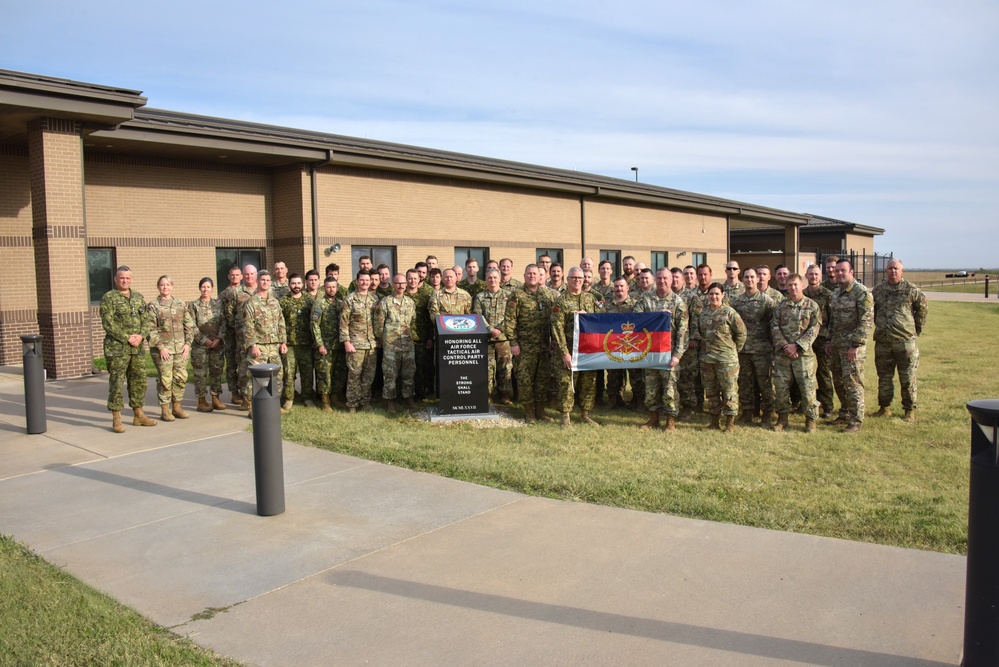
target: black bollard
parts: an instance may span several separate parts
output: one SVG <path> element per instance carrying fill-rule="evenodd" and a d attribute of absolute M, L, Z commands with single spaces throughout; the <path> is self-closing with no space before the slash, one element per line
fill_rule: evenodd
<path fill-rule="evenodd" d="M 989 275 L 985 275 L 985 298 L 986 300 L 989 296 Z"/>
<path fill-rule="evenodd" d="M 285 512 L 285 503 L 279 384 L 279 375 L 283 367 L 276 364 L 258 364 L 248 367 L 253 379 L 253 393 L 252 397 L 254 458 L 257 511 L 258 516 L 271 516 Z"/>
<path fill-rule="evenodd" d="M 999 560 L 999 447 L 999 399 L 969 401 L 966 406 L 972 416 L 967 569 L 963 667 L 996 667 L 999 663 L 999 568 L 995 567 Z"/>
<path fill-rule="evenodd" d="M 44 433 L 47 429 L 44 381 L 45 374 L 42 353 L 42 336 L 37 334 L 30 334 L 20 336 L 23 347 L 23 376 L 25 396 L 26 430 L 28 434 L 37 434 Z"/>

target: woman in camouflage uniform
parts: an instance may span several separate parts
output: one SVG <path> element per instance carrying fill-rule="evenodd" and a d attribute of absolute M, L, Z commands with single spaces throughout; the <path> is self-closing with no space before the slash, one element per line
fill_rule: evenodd
<path fill-rule="evenodd" d="M 187 380 L 187 362 L 194 331 L 193 320 L 183 301 L 172 297 L 173 279 L 164 274 L 158 281 L 159 296 L 147 305 L 146 314 L 149 326 L 149 344 L 152 357 L 158 372 L 157 392 L 163 421 L 172 421 L 176 418 L 185 419 L 190 416 L 180 408 Z"/>
<path fill-rule="evenodd" d="M 710 428 L 719 430 L 721 414 L 726 418 L 725 433 L 734 433 L 734 424 L 739 408 L 738 380 L 739 374 L 739 352 L 743 349 L 747 336 L 746 328 L 741 318 L 733 308 L 723 304 L 724 292 L 721 284 L 715 282 L 709 286 L 707 294 L 707 305 L 699 316 L 698 325 L 700 340 L 700 364 L 702 379 L 711 416 Z"/>
<path fill-rule="evenodd" d="M 219 400 L 222 384 L 222 375 L 225 362 L 224 338 L 225 334 L 225 320 L 221 301 L 210 296 L 214 285 L 211 277 L 204 277 L 199 284 L 200 298 L 188 304 L 188 310 L 195 328 L 191 351 L 191 357 L 194 374 L 196 394 L 198 398 L 198 411 L 207 412 L 214 410 L 225 410 L 226 406 Z M 206 399 L 209 386 L 212 396 L 211 403 Z"/>

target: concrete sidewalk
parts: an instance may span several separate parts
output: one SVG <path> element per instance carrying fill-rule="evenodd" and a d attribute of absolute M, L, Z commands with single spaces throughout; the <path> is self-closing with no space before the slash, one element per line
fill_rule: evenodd
<path fill-rule="evenodd" d="M 17 369 L 0 369 L 0 532 L 13 535 L 42 556 L 167 627 L 250 665 L 490 665 L 565 664 L 942 666 L 957 664 L 962 640 L 965 558 L 530 497 L 284 443 L 288 511 L 275 517 L 256 517 L 251 436 L 244 413 L 192 413 L 191 419 L 113 434 L 105 407 L 107 376 L 47 383 L 48 433 L 24 435 L 23 391 Z"/>

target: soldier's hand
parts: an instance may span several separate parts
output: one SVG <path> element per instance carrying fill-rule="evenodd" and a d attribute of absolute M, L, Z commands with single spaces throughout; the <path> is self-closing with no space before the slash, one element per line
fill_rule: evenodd
<path fill-rule="evenodd" d="M 356 350 L 350 341 L 345 341 L 344 344 L 344 349 L 346 353 L 352 354 L 356 352 Z"/>
<path fill-rule="evenodd" d="M 260 351 L 257 345 L 255 344 L 250 347 L 249 351 L 251 356 L 255 358 L 260 357 L 261 355 Z"/>
<path fill-rule="evenodd" d="M 186 344 L 185 345 L 182 349 L 181 358 L 181 360 L 187 360 L 190 349 L 190 345 Z"/>
<path fill-rule="evenodd" d="M 571 370 L 572 366 L 572 358 L 570 354 L 563 354 L 563 362 L 566 368 L 567 369 Z"/>
<path fill-rule="evenodd" d="M 171 358 L 171 354 L 168 349 L 162 348 L 159 354 L 161 361 L 169 361 Z"/>
<path fill-rule="evenodd" d="M 519 345 L 514 345 L 510 347 L 511 353 L 514 357 L 519 357 L 521 352 L 520 347 Z"/>
<path fill-rule="evenodd" d="M 851 363 L 857 361 L 858 351 L 857 353 L 858 348 L 852 347 L 847 350 L 847 358 Z"/>
<path fill-rule="evenodd" d="M 288 350 L 288 347 L 286 343 L 282 343 L 280 346 L 279 350 L 281 354 L 286 354 Z"/>
<path fill-rule="evenodd" d="M 318 350 L 320 355 L 322 356 L 326 356 L 328 352 L 327 351 L 326 347 L 323 345 L 321 345 Z"/>
<path fill-rule="evenodd" d="M 131 346 L 135 347 L 139 346 L 142 342 L 143 338 L 141 334 L 135 333 L 137 334 L 131 334 L 128 338 L 128 342 Z"/>

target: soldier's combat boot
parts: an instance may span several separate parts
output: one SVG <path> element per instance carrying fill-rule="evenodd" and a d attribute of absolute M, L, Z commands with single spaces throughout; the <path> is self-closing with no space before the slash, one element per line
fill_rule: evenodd
<path fill-rule="evenodd" d="M 916 418 L 914 413 L 914 409 L 906 409 L 904 414 L 903 421 L 907 423 L 916 423 Z"/>
<path fill-rule="evenodd" d="M 768 430 L 772 429 L 774 422 L 772 415 L 772 413 L 766 413 L 762 418 L 760 423 L 760 427 Z"/>
<path fill-rule="evenodd" d="M 318 407 L 315 401 L 311 398 L 306 398 L 304 401 L 305 406 L 309 408 L 316 408 Z"/>
<path fill-rule="evenodd" d="M 816 424 L 816 420 L 811 418 L 806 417 L 806 421 L 804 429 L 804 433 L 815 433 L 817 429 Z"/>
<path fill-rule="evenodd" d="M 241 402 L 237 405 L 237 409 L 241 411 L 247 411 L 251 410 L 252 403 L 250 399 L 245 397 L 241 397 Z"/>
<path fill-rule="evenodd" d="M 562 413 L 560 422 L 562 427 L 571 427 L 570 413 L 566 412 Z"/>
<path fill-rule="evenodd" d="M 735 421 L 736 419 L 735 415 L 725 415 L 725 422 L 724 433 L 731 434 L 735 432 Z"/>
<path fill-rule="evenodd" d="M 202 412 L 210 412 L 213 410 L 213 406 L 209 404 L 204 396 L 200 396 L 198 399 L 197 411 Z"/>
<path fill-rule="evenodd" d="M 620 400 L 618 395 L 611 395 L 609 398 L 607 407 L 612 410 L 617 408 L 619 404 L 619 400 Z"/>
<path fill-rule="evenodd" d="M 861 429 L 861 422 L 850 422 L 841 432 L 850 434 L 859 432 Z"/>
<path fill-rule="evenodd" d="M 738 424 L 753 425 L 754 421 L 753 411 L 749 410 L 743 410 L 741 415 L 738 420 Z"/>
<path fill-rule="evenodd" d="M 590 417 L 590 412 L 587 410 L 583 410 L 580 417 L 579 422 L 593 426 L 599 426 L 599 424 Z"/>
<path fill-rule="evenodd" d="M 545 404 L 541 401 L 537 401 L 535 404 L 535 414 L 536 418 L 540 421 L 551 423 L 554 422 L 554 419 L 548 416 L 545 411 Z"/>
<path fill-rule="evenodd" d="M 171 413 L 171 407 L 169 403 L 161 404 L 161 421 L 170 422 L 175 421 L 175 417 Z"/>
<path fill-rule="evenodd" d="M 123 433 L 125 430 L 122 424 L 120 411 L 113 411 L 112 413 L 113 421 L 112 430 L 116 433 Z"/>
<path fill-rule="evenodd" d="M 281 407 L 282 411 L 282 414 L 285 414 L 291 410 L 293 406 L 293 400 L 287 400 L 282 403 Z"/>
<path fill-rule="evenodd" d="M 213 410 L 218 411 L 226 410 L 227 406 L 221 401 L 218 394 L 212 394 L 212 398 L 211 405 Z"/>
<path fill-rule="evenodd" d="M 721 430 L 720 421 L 720 414 L 712 414 L 710 423 L 708 427 L 709 430 Z"/>
<path fill-rule="evenodd" d="M 849 421 L 844 414 L 839 414 L 836 418 L 826 423 L 829 425 L 848 425 Z"/>
<path fill-rule="evenodd" d="M 189 418 L 189 414 L 182 409 L 180 401 L 174 401 L 172 404 L 172 412 L 173 416 L 179 419 L 185 419 Z"/>
<path fill-rule="evenodd" d="M 140 406 L 139 408 L 133 408 L 133 426 L 142 426 L 146 427 L 155 426 L 157 423 L 144 414 L 143 410 Z"/>
<path fill-rule="evenodd" d="M 417 410 L 418 406 L 412 397 L 408 397 L 403 399 L 406 406 L 408 410 Z"/>
<path fill-rule="evenodd" d="M 235 391 L 231 391 L 231 402 L 234 406 L 238 407 L 242 405 L 244 398 L 238 390 L 233 390 Z"/>
<path fill-rule="evenodd" d="M 526 423 L 534 423 L 537 421 L 535 416 L 534 407 L 534 403 L 525 403 L 523 406 L 525 418 Z"/>
<path fill-rule="evenodd" d="M 891 417 L 892 413 L 890 406 L 880 406 L 879 410 L 871 415 L 874 417 Z"/>
<path fill-rule="evenodd" d="M 667 415 L 665 424 L 662 429 L 668 432 L 676 432 L 676 420 L 675 416 L 671 415 Z"/>
<path fill-rule="evenodd" d="M 788 428 L 789 424 L 789 417 L 788 413 L 780 413 L 776 423 L 773 427 L 773 431 L 778 432 L 783 431 Z"/>
<path fill-rule="evenodd" d="M 693 412 L 691 408 L 687 407 L 683 407 L 679 415 L 679 421 L 685 422 L 690 420 L 693 416 Z"/>
<path fill-rule="evenodd" d="M 660 421 L 660 416 L 658 411 L 649 411 L 649 418 L 647 422 L 641 426 L 641 430 L 649 430 L 655 428 L 659 425 Z"/>
<path fill-rule="evenodd" d="M 505 405 L 503 406 L 508 406 L 512 405 L 512 400 L 509 394 L 503 393 L 500 398 L 500 404 Z"/>
<path fill-rule="evenodd" d="M 330 399 L 329 395 L 325 394 L 321 396 L 322 406 L 322 411 L 332 413 L 333 410 L 330 404 Z"/>
<path fill-rule="evenodd" d="M 388 414 L 392 415 L 396 414 L 396 408 L 394 399 L 386 399 L 386 410 Z"/>

